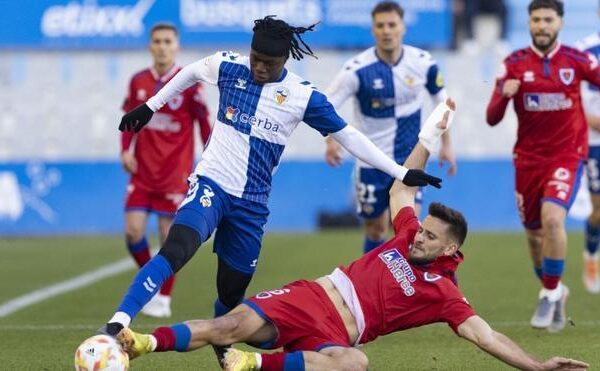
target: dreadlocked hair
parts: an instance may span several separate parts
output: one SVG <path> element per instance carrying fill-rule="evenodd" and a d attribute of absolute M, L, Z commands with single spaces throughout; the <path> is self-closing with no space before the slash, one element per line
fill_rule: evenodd
<path fill-rule="evenodd" d="M 255 20 L 253 30 L 254 32 L 258 31 L 271 34 L 273 36 L 288 40 L 290 44 L 289 50 L 293 58 L 297 60 L 303 59 L 305 54 L 312 57 L 317 58 L 311 49 L 301 37 L 302 34 L 308 31 L 313 31 L 318 22 L 308 27 L 295 27 L 290 25 L 283 20 L 275 19 L 275 15 L 269 15 L 261 19 Z"/>

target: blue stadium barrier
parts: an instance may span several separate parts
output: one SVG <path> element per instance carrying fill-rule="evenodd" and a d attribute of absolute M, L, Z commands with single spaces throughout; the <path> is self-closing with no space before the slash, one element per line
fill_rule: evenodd
<path fill-rule="evenodd" d="M 123 202 L 127 178 L 118 162 L 33 162 L 0 165 L 0 236 L 62 235 L 67 234 L 117 234 L 123 232 Z M 274 177 L 273 192 L 270 202 L 271 214 L 266 231 L 287 231 L 308 232 L 316 230 L 319 211 L 337 212 L 354 209 L 351 182 L 353 166 L 349 162 L 334 170 L 321 161 L 288 160 L 282 163 Z M 459 176 L 449 177 L 434 163 L 429 165 L 430 172 L 445 177 L 443 190 L 428 188 L 425 194 L 426 203 L 432 201 L 443 202 L 464 212 L 469 222 L 471 230 L 508 231 L 521 231 L 514 200 L 513 181 L 513 169 L 509 160 L 486 160 L 482 161 L 459 161 Z M 569 221 L 568 226 L 573 229 L 581 228 L 581 221 Z M 156 230 L 154 222 L 151 230 Z"/>

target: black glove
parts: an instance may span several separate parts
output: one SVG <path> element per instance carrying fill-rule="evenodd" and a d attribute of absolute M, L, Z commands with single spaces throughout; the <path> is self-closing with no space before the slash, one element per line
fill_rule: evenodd
<path fill-rule="evenodd" d="M 138 106 L 131 111 L 125 114 L 122 118 L 119 127 L 119 131 L 131 131 L 138 132 L 149 122 L 152 117 L 154 112 L 144 103 Z"/>
<path fill-rule="evenodd" d="M 436 188 L 441 188 L 442 179 L 428 174 L 423 171 L 419 169 L 409 169 L 402 181 L 405 185 L 410 186 L 423 186 L 430 185 Z"/>

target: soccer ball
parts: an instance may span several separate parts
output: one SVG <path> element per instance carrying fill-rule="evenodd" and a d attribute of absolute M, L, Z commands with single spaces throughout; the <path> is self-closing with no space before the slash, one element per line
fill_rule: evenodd
<path fill-rule="evenodd" d="M 111 371 L 123 371 L 128 369 L 129 365 L 129 360 L 128 356 L 114 338 L 106 335 L 96 335 L 85 340 L 77 349 L 75 353 L 74 362 L 75 370 L 80 371 L 98 371 L 102 370 Z"/>

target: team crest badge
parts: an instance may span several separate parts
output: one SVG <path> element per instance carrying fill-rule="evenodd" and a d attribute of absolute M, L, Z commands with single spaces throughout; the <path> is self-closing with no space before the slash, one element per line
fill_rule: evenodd
<path fill-rule="evenodd" d="M 290 95 L 290 91 L 287 88 L 283 87 L 277 87 L 275 93 L 275 98 L 278 104 L 283 104 L 289 96 Z"/>
<path fill-rule="evenodd" d="M 559 69 L 559 76 L 561 81 L 566 85 L 570 85 L 571 83 L 574 79 L 574 69 L 572 68 L 563 68 Z"/>

